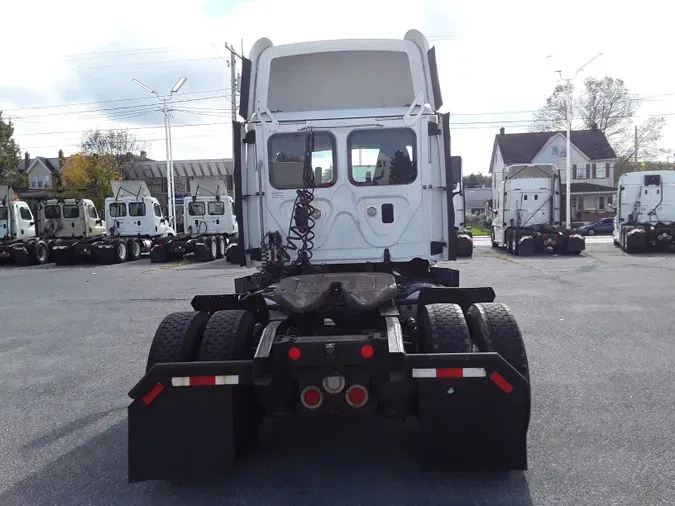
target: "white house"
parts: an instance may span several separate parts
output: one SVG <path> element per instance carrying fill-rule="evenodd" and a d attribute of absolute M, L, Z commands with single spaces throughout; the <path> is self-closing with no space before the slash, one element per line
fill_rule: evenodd
<path fill-rule="evenodd" d="M 571 204 L 574 212 L 580 211 L 582 221 L 595 220 L 612 213 L 608 206 L 615 192 L 614 182 L 614 168 L 616 156 L 603 132 L 595 127 L 589 130 L 575 130 L 571 132 L 571 158 L 572 170 L 571 193 Z M 500 182 L 504 166 L 517 163 L 553 163 L 561 170 L 562 193 L 566 194 L 566 167 L 567 163 L 566 132 L 535 132 L 506 134 L 502 127 L 495 137 L 490 165 L 490 169 L 493 179 L 493 188 Z M 564 216 L 566 199 L 563 198 L 561 211 Z"/>
<path fill-rule="evenodd" d="M 26 158 L 20 163 L 19 168 L 20 172 L 24 172 L 28 178 L 29 189 L 33 190 L 42 189 L 52 189 L 57 177 L 59 173 L 59 157 L 52 158 L 38 157 L 33 158 Z"/>

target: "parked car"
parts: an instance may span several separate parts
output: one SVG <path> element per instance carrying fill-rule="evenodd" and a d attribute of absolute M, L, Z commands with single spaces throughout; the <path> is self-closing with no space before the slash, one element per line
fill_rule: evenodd
<path fill-rule="evenodd" d="M 609 216 L 608 218 L 604 218 L 594 223 L 589 224 L 579 228 L 579 231 L 585 235 L 608 234 L 612 234 L 613 230 L 613 226 L 614 218 Z"/>

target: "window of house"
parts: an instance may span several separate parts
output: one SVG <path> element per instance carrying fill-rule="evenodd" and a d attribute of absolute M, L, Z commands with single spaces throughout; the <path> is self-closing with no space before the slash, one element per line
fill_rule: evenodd
<path fill-rule="evenodd" d="M 111 217 L 122 217 L 126 216 L 126 204 L 124 203 L 111 203 L 109 209 L 109 213 Z"/>
<path fill-rule="evenodd" d="M 61 210 L 59 205 L 47 205 L 44 209 L 46 219 L 60 219 L 61 217 Z"/>
<path fill-rule="evenodd" d="M 43 188 L 44 183 L 42 179 L 38 179 L 37 183 L 37 187 L 39 188 Z"/>
<path fill-rule="evenodd" d="M 225 203 L 221 201 L 216 201 L 214 202 L 209 202 L 208 205 L 208 214 L 211 215 L 224 215 L 225 209 Z"/>
<path fill-rule="evenodd" d="M 79 218 L 79 208 L 77 205 L 69 204 L 64 204 L 63 207 L 63 217 L 67 219 L 75 219 Z"/>
<path fill-rule="evenodd" d="M 601 210 L 605 210 L 605 197 L 603 196 L 599 196 L 598 199 L 598 209 Z"/>
<path fill-rule="evenodd" d="M 129 205 L 129 215 L 133 217 L 142 217 L 146 215 L 146 207 L 144 202 L 130 202 Z"/>
<path fill-rule="evenodd" d="M 27 207 L 21 207 L 20 210 L 20 215 L 21 219 L 28 221 L 32 221 L 33 220 L 32 213 L 31 213 L 29 208 Z"/>
<path fill-rule="evenodd" d="M 268 155 L 269 177 L 271 185 L 277 189 L 297 189 L 303 187 L 304 159 L 306 135 L 303 131 L 298 133 L 291 133 L 275 134 L 270 137 L 268 144 Z M 329 187 L 335 183 L 336 175 L 333 169 L 336 164 L 335 138 L 332 134 L 325 132 L 315 132 L 311 163 L 314 174 L 315 187 Z"/>
<path fill-rule="evenodd" d="M 586 168 L 582 166 L 580 167 L 577 166 L 576 170 L 575 168 L 575 173 L 576 179 L 586 179 Z"/>
<path fill-rule="evenodd" d="M 582 210 L 584 210 L 584 197 L 579 196 L 577 199 L 577 209 L 581 211 Z"/>
<path fill-rule="evenodd" d="M 567 155 L 567 148 L 566 146 L 562 146 L 561 148 L 560 146 L 560 156 L 562 157 L 566 157 Z"/>
<path fill-rule="evenodd" d="M 205 213 L 205 206 L 203 202 L 190 202 L 188 206 L 188 211 L 189 215 L 194 216 L 203 216 Z"/>
<path fill-rule="evenodd" d="M 559 156 L 559 147 L 557 146 L 553 146 L 552 149 L 552 155 L 555 156 Z"/>
<path fill-rule="evenodd" d="M 596 171 L 596 175 L 595 177 L 600 179 L 608 177 L 607 175 L 606 168 L 607 164 L 606 163 L 605 167 L 597 167 Z"/>
<path fill-rule="evenodd" d="M 160 205 L 156 203 L 155 202 L 153 207 L 154 209 L 154 213 L 156 217 L 162 217 L 162 213 Z"/>
<path fill-rule="evenodd" d="M 98 215 L 96 210 L 95 207 L 91 206 L 88 206 L 87 211 L 89 217 L 96 220 L 98 219 Z"/>
<path fill-rule="evenodd" d="M 373 129 L 353 131 L 348 135 L 348 158 L 349 176 L 352 183 L 359 186 L 382 185 L 395 185 L 410 184 L 417 178 L 416 155 L 416 136 L 412 130 L 404 128 L 396 129 Z"/>

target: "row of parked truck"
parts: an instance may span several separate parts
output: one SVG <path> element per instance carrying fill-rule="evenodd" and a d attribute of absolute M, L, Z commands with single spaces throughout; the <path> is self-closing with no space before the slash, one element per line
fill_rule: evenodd
<path fill-rule="evenodd" d="M 177 233 L 164 215 L 158 200 L 152 195 L 144 181 L 121 181 L 112 183 L 113 196 L 105 199 L 105 221 L 90 199 L 50 199 L 39 202 L 34 210 L 8 186 L 0 186 L 0 262 L 22 265 L 39 265 L 52 262 L 62 266 L 86 262 L 110 264 L 136 260 L 147 254 L 153 263 L 179 259 L 192 254 L 197 261 L 210 261 L 228 255 L 228 247 L 236 242 L 237 228 L 233 199 L 227 195 L 224 182 L 205 179 L 193 179 L 189 181 L 191 194 L 184 202 L 184 233 Z"/>
<path fill-rule="evenodd" d="M 493 216 L 491 240 L 493 248 L 505 248 L 508 253 L 524 256 L 551 251 L 561 254 L 578 254 L 585 249 L 584 229 L 567 229 L 562 225 L 561 206 L 562 195 L 560 171 L 553 164 L 518 164 L 505 167 L 503 173 L 494 175 L 493 194 L 489 204 Z M 612 208 L 616 213 L 613 219 L 612 232 L 614 245 L 629 253 L 638 253 L 663 250 L 675 243 L 675 171 L 630 172 L 622 175 L 618 182 L 616 198 Z"/>

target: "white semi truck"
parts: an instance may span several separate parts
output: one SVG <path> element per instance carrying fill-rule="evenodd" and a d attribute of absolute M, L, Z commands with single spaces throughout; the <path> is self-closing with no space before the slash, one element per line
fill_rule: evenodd
<path fill-rule="evenodd" d="M 176 236 L 159 241 L 154 245 L 150 255 L 152 263 L 158 263 L 181 258 L 185 255 L 192 254 L 197 261 L 210 261 L 221 258 L 226 254 L 228 244 L 236 240 L 237 232 L 237 224 L 234 212 L 234 201 L 227 193 L 225 181 L 202 178 L 193 178 L 188 181 L 191 195 L 184 200 L 183 211 L 183 221 L 184 233 Z"/>
<path fill-rule="evenodd" d="M 559 170 L 552 164 L 515 164 L 505 167 L 502 173 L 494 177 L 492 201 L 494 218 L 492 224 L 492 247 L 505 248 L 509 254 L 525 256 L 541 253 L 548 250 L 561 254 L 578 254 L 585 249 L 585 239 L 583 235 L 562 226 L 560 207 L 561 198 Z"/>
<path fill-rule="evenodd" d="M 158 201 L 150 192 L 144 181 L 112 181 L 113 196 L 105 199 L 106 222 L 100 219 L 91 201 L 83 200 L 61 204 L 61 220 L 64 226 L 58 237 L 62 238 L 54 247 L 54 261 L 58 264 L 73 264 L 85 261 L 108 264 L 137 260 L 145 253 L 149 253 L 156 242 L 175 233 L 164 216 Z M 70 232 L 76 230 L 78 235 L 68 236 Z"/>
<path fill-rule="evenodd" d="M 11 187 L 7 185 L 0 185 L 0 263 L 12 263 L 20 266 L 45 264 L 49 261 L 50 253 L 48 243 L 37 236 L 36 226 L 34 217 L 27 203 L 20 200 Z"/>
<path fill-rule="evenodd" d="M 159 324 L 149 347 L 145 372 L 129 393 L 128 421 L 129 481 L 232 476 L 232 465 L 254 445 L 260 424 L 269 416 L 313 417 L 318 423 L 330 417 L 346 419 L 381 416 L 419 421 L 419 451 L 429 469 L 526 469 L 530 400 L 529 371 L 524 342 L 515 318 L 490 287 L 459 288 L 459 271 L 437 265 L 438 261 L 456 259 L 457 242 L 453 202 L 449 114 L 437 113 L 442 103 L 435 51 L 420 32 L 410 29 L 403 39 L 330 40 L 274 46 L 268 38 L 259 39 L 243 62 L 240 114 L 245 122 L 233 121 L 234 184 L 240 247 L 244 264 L 258 269 L 234 280 L 234 293 L 197 295 L 186 310 L 167 314 Z"/>
<path fill-rule="evenodd" d="M 625 173 L 619 178 L 615 202 L 616 210 L 614 221 L 613 240 L 615 245 L 628 253 L 640 253 L 648 251 L 661 251 L 673 246 L 675 238 L 675 171 L 646 171 L 642 172 Z"/>

